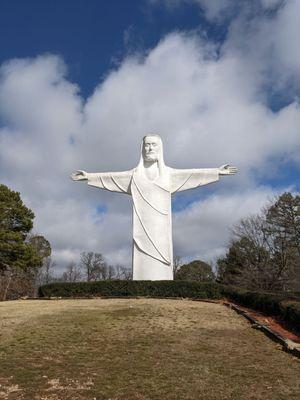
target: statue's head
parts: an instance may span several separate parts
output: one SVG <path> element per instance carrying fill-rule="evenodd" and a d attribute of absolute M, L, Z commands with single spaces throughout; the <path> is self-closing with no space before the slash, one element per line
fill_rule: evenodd
<path fill-rule="evenodd" d="M 142 154 L 144 161 L 151 162 L 159 161 L 162 157 L 162 141 L 160 136 L 156 134 L 149 134 L 145 136 L 144 135 L 142 146 Z"/>

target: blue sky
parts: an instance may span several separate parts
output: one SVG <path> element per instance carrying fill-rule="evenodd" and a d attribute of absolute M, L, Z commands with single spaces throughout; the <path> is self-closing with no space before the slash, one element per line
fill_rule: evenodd
<path fill-rule="evenodd" d="M 11 0 L 5 1 L 1 0 L 0 26 L 1 39 L 0 56 L 0 63 L 12 58 L 34 57 L 48 53 L 62 55 L 68 67 L 68 76 L 70 80 L 78 84 L 84 98 L 90 95 L 99 81 L 105 77 L 108 71 L 116 67 L 128 53 L 146 51 L 156 45 L 163 36 L 170 32 L 177 30 L 191 30 L 199 28 L 199 22 L 209 38 L 219 41 L 224 39 L 226 24 L 216 27 L 203 17 L 203 11 L 195 4 L 184 4 L 167 12 L 163 4 L 152 5 L 146 1 L 140 0 L 124 1 L 120 0 L 104 1 L 91 0 L 87 1 L 79 0 L 73 1 L 67 0 L 40 1 L 36 0 L 20 1 Z"/>
<path fill-rule="evenodd" d="M 141 138 L 149 131 L 159 132 L 163 138 L 166 164 L 180 168 L 215 167 L 230 162 L 239 168 L 239 174 L 232 178 L 222 179 L 218 184 L 176 195 L 173 200 L 174 242 L 175 253 L 187 259 L 200 258 L 211 261 L 224 253 L 229 237 L 229 228 L 241 218 L 257 211 L 270 199 L 286 190 L 299 192 L 300 138 L 300 56 L 298 41 L 300 34 L 300 3 L 296 0 L 224 0 L 36 1 L 0 1 L 0 181 L 21 192 L 23 198 L 36 214 L 35 231 L 45 235 L 52 243 L 53 257 L 61 268 L 72 260 L 77 260 L 81 251 L 88 250 L 102 252 L 110 262 L 130 265 L 131 247 L 131 204 L 129 198 L 93 189 L 70 181 L 67 177 L 72 170 L 103 171 L 131 169 L 138 163 Z"/>

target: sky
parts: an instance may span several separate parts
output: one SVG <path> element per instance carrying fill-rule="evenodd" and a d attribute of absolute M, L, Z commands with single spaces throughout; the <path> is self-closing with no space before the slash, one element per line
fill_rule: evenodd
<path fill-rule="evenodd" d="M 172 198 L 174 253 L 184 260 L 201 259 L 211 263 L 224 254 L 230 239 L 230 228 L 242 218 L 259 212 L 266 203 L 285 191 L 300 192 L 300 53 L 299 48 L 300 26 L 300 0 L 145 0 L 77 1 L 0 0 L 0 182 L 20 192 L 23 202 L 35 212 L 34 232 L 43 235 L 50 241 L 57 271 L 63 270 L 70 261 L 79 261 L 81 251 L 101 252 L 110 264 L 131 265 L 132 219 L 131 197 L 89 187 L 83 182 L 72 182 L 69 177 L 71 172 L 78 169 L 94 172 L 120 171 L 134 168 L 139 161 L 141 139 L 148 132 L 160 133 L 164 144 L 165 164 L 175 168 L 212 168 L 228 163 L 240 169 L 236 176 L 222 177 L 218 183 L 177 194 Z"/>

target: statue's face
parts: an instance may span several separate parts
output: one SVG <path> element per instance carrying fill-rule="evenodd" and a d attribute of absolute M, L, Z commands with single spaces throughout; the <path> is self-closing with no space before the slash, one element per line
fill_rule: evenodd
<path fill-rule="evenodd" d="M 145 161 L 149 161 L 153 162 L 158 161 L 159 154 L 160 150 L 160 140 L 158 137 L 154 136 L 148 136 L 144 139 L 143 146 L 143 157 Z"/>

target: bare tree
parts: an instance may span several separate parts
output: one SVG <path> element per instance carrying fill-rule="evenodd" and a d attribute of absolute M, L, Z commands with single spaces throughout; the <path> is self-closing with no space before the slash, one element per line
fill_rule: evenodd
<path fill-rule="evenodd" d="M 300 282 L 300 196 L 294 196 L 289 193 L 284 193 L 264 208 L 260 214 L 243 219 L 232 230 L 233 235 L 228 252 L 225 258 L 218 260 L 218 279 L 224 283 L 235 284 L 252 289 L 277 290 L 289 290 L 298 289 Z"/>
<path fill-rule="evenodd" d="M 81 259 L 80 264 L 84 272 L 87 281 L 91 281 L 107 279 L 107 277 L 109 274 L 107 263 L 105 262 L 104 258 L 101 253 L 87 252 L 83 252 L 81 255 Z"/>
<path fill-rule="evenodd" d="M 55 269 L 56 264 L 52 259 L 50 255 L 49 257 L 45 258 L 41 269 L 39 269 L 36 280 L 36 284 L 39 286 L 46 284 L 48 284 L 56 280 L 54 272 L 54 267 Z"/>
<path fill-rule="evenodd" d="M 183 264 L 182 259 L 179 255 L 175 255 L 174 257 L 173 264 L 173 276 L 175 277 L 180 268 Z"/>
<path fill-rule="evenodd" d="M 104 264 L 100 275 L 101 276 L 101 280 L 110 280 L 114 279 L 115 275 L 115 270 L 114 266 L 108 265 L 106 264 L 105 266 Z"/>
<path fill-rule="evenodd" d="M 7 266 L 5 270 L 1 270 L 0 273 L 0 286 L 1 300 L 6 300 L 9 289 L 11 287 L 11 283 L 14 279 L 15 276 L 17 272 L 17 269 L 13 268 L 14 267 Z"/>
<path fill-rule="evenodd" d="M 265 208 L 266 220 L 266 235 L 269 239 L 269 244 L 270 250 L 273 256 L 273 262 L 277 265 L 278 273 L 281 277 L 282 274 L 286 275 L 285 286 L 286 284 L 286 289 L 300 289 L 300 196 L 289 193 L 285 193 L 280 196 L 276 197 L 274 203 Z"/>
<path fill-rule="evenodd" d="M 65 272 L 64 272 L 62 276 L 62 280 L 65 282 L 77 282 L 81 280 L 83 276 L 82 272 L 79 266 L 78 267 L 74 261 L 71 261 L 68 265 Z"/>
<path fill-rule="evenodd" d="M 118 264 L 118 265 L 115 266 L 114 269 L 115 272 L 114 279 L 121 280 L 131 280 L 132 278 L 132 272 L 130 268 L 122 266 Z"/>
<path fill-rule="evenodd" d="M 32 295 L 33 287 L 33 281 L 32 276 L 28 274 L 28 271 L 24 271 L 20 269 L 14 268 L 10 268 L 10 269 L 0 273 L 0 293 L 3 294 L 3 300 L 10 299 L 14 299 L 22 297 L 27 297 Z"/>

